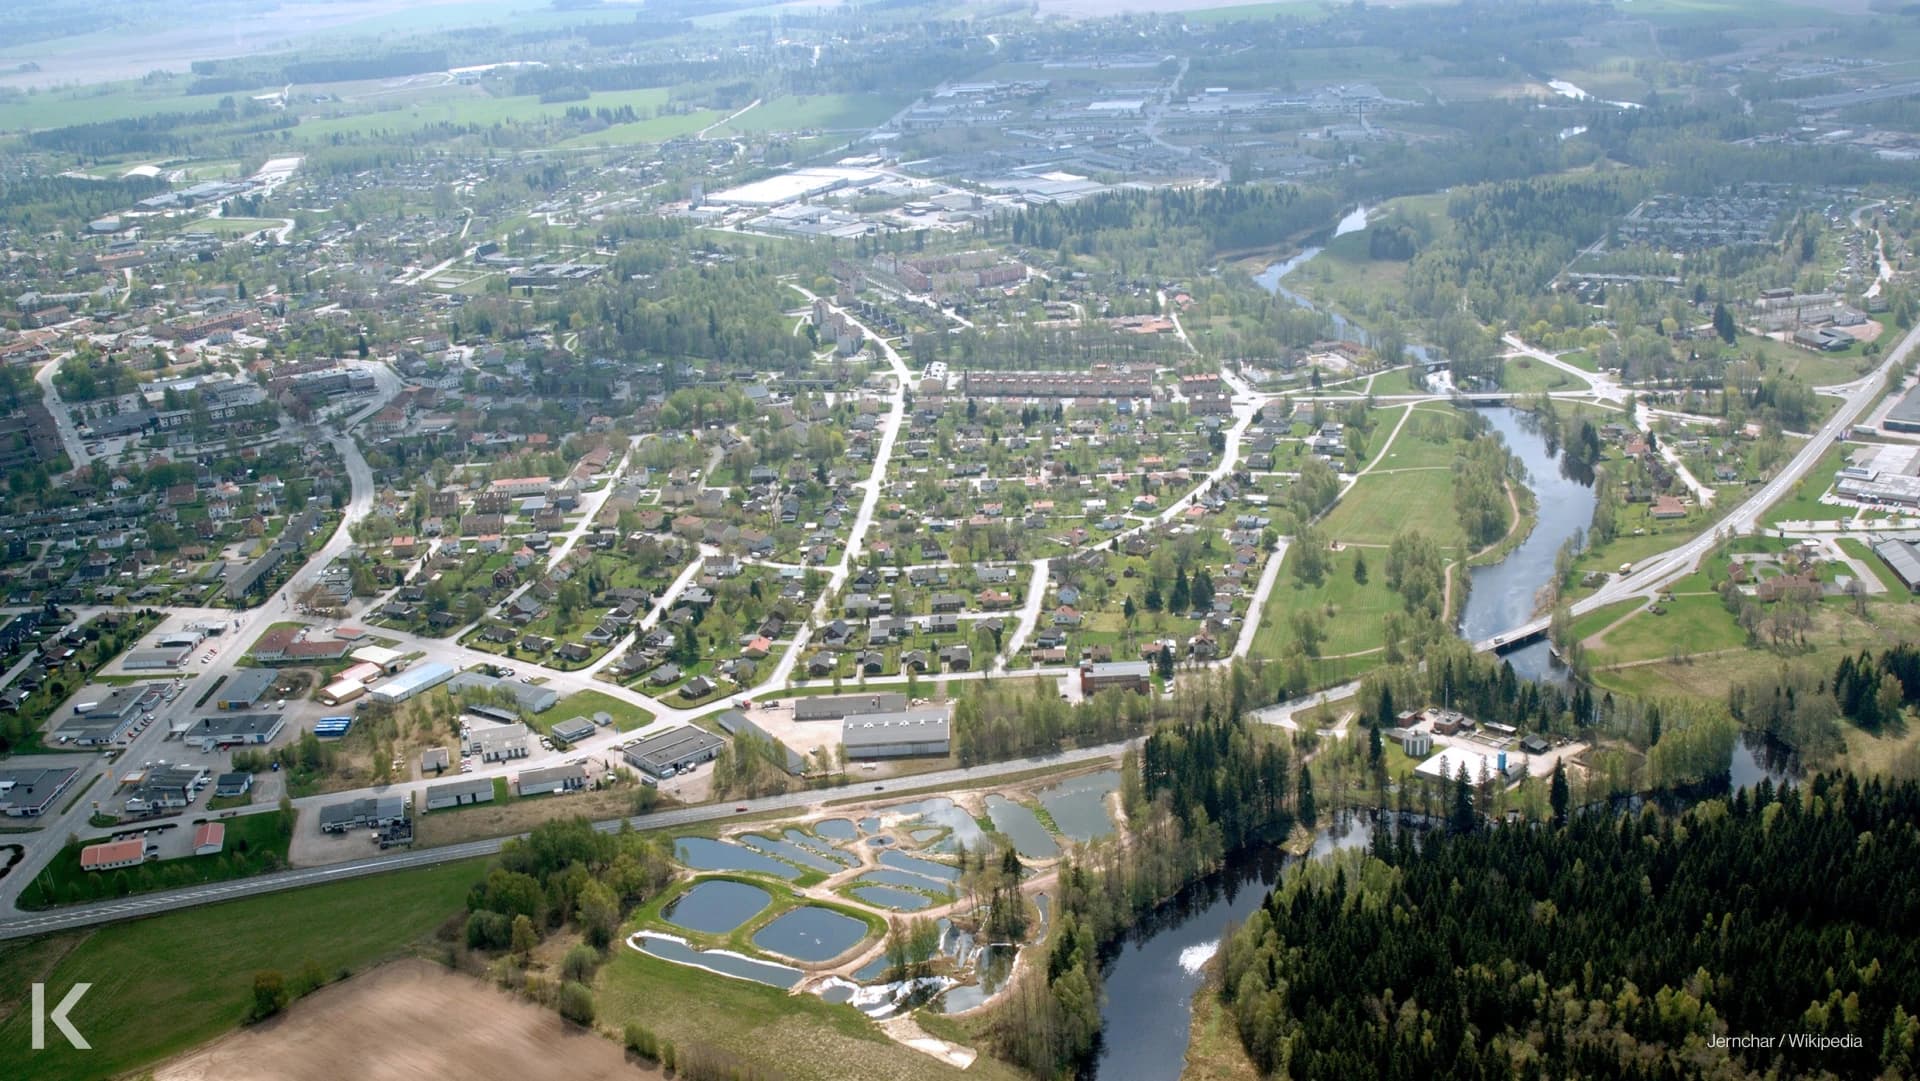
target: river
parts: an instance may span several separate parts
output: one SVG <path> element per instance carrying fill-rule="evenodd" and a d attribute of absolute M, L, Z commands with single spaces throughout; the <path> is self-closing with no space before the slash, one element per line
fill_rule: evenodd
<path fill-rule="evenodd" d="M 1101 1039 L 1093 1073 L 1101 1081 L 1176 1081 L 1182 1072 L 1188 1041 L 1192 998 L 1202 982 L 1205 964 L 1215 955 L 1225 927 L 1241 922 L 1260 905 L 1291 859 L 1276 848 L 1257 848 L 1238 854 L 1225 869 L 1194 884 L 1144 919 L 1125 939 L 1106 967 Z M 1371 838 L 1372 823 L 1345 813 L 1317 834 L 1310 858 L 1344 848 L 1365 846 Z"/>
<path fill-rule="evenodd" d="M 1106 969 L 1101 1045 L 1093 1075 L 1102 1081 L 1177 1081 L 1185 1060 L 1193 997 L 1225 926 L 1242 920 L 1259 904 L 1288 860 L 1270 847 L 1238 853 L 1225 870 L 1192 886 L 1130 933 Z M 1551 577 L 1558 548 L 1590 522 L 1595 498 L 1590 486 L 1562 475 L 1557 455 L 1516 409 L 1500 407 L 1480 411 L 1526 467 L 1539 510 L 1534 531 L 1499 563 L 1474 570 L 1471 593 L 1459 627 L 1462 634 L 1475 641 L 1531 619 L 1539 590 Z M 1345 815 L 1316 836 L 1313 856 L 1367 842 L 1371 827 L 1364 821 Z M 1316 246 L 1263 270 L 1255 279 L 1264 289 L 1311 308 L 1311 301 L 1285 289 L 1280 281 L 1321 252 Z M 1516 673 L 1527 679 L 1556 678 L 1556 666 L 1543 641 L 1510 654 Z M 1364 207 L 1344 217 L 1334 235 L 1366 228 Z M 1334 314 L 1335 326 L 1343 336 L 1366 341 L 1364 330 Z"/>

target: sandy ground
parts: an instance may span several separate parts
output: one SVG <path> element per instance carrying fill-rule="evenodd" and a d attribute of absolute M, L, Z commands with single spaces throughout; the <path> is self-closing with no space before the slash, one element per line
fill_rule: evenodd
<path fill-rule="evenodd" d="M 662 1076 L 631 1064 L 615 1041 L 571 1027 L 553 1013 L 476 980 L 416 959 L 392 963 L 322 990 L 294 1005 L 282 1019 L 226 1035 L 157 1069 L 155 1081 L 339 1081 L 422 1081 L 456 1077 L 466 1081 L 538 1081 L 542 1079 L 635 1081 Z"/>

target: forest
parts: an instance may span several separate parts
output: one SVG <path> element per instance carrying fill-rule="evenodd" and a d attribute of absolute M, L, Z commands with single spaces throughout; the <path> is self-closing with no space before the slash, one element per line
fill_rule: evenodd
<path fill-rule="evenodd" d="M 1905 1078 L 1920 1067 L 1920 876 L 1920 786 L 1827 774 L 1798 789 L 1747 789 L 1678 814 L 1577 814 L 1562 827 L 1486 827 L 1457 835 L 1377 831 L 1371 849 L 1293 867 L 1257 913 L 1223 943 L 1214 975 L 1249 1056 L 1264 1074 L 1311 1081 L 1364 1077 Z M 1714 1041 L 1751 1035 L 1781 1041 L 1749 1048 Z"/>

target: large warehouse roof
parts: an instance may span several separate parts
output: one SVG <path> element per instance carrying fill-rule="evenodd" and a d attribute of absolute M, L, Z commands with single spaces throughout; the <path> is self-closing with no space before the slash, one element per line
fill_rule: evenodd
<path fill-rule="evenodd" d="M 943 707 L 849 717 L 845 723 L 842 741 L 851 755 L 861 748 L 906 743 L 919 743 L 948 740 L 950 713 Z"/>

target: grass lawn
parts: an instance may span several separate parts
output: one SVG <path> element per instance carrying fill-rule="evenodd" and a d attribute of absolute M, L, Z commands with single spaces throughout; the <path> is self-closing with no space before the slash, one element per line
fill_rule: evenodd
<path fill-rule="evenodd" d="M 1453 499 L 1450 470 L 1426 469 L 1399 473 L 1380 472 L 1362 477 L 1324 520 L 1321 528 L 1329 539 L 1348 543 L 1386 545 L 1399 533 L 1416 528 L 1442 546 L 1459 548 L 1463 543 Z"/>
<path fill-rule="evenodd" d="M 149 862 L 138 867 L 106 872 L 86 872 L 80 868 L 80 851 L 87 843 L 67 844 L 22 892 L 18 905 L 26 909 L 41 909 L 57 905 L 232 879 L 286 867 L 289 838 L 279 833 L 277 813 L 240 816 L 226 821 L 225 850 L 214 856 L 193 856 Z M 180 819 L 175 829 L 190 832 L 193 828 L 190 820 Z"/>
<path fill-rule="evenodd" d="M 1382 621 L 1386 613 L 1403 610 L 1403 599 L 1384 584 L 1385 552 L 1349 549 L 1331 554 L 1332 568 L 1319 587 L 1307 587 L 1292 577 L 1290 564 L 1284 566 L 1261 619 L 1252 650 L 1254 656 L 1275 657 L 1296 640 L 1292 619 L 1295 612 L 1311 609 L 1319 612 L 1325 638 L 1318 651 L 1327 657 L 1376 648 L 1383 644 Z M 1352 574 L 1356 553 L 1365 551 L 1370 576 L 1364 585 L 1355 582 Z M 1287 558 L 1292 561 L 1296 554 L 1290 551 Z"/>
<path fill-rule="evenodd" d="M 588 690 L 577 692 L 560 699 L 554 708 L 538 716 L 532 723 L 544 733 L 550 730 L 552 724 L 577 716 L 591 717 L 596 712 L 606 712 L 612 716 L 615 729 L 621 731 L 643 728 L 653 722 L 655 716 L 644 708 L 598 691 Z"/>
<path fill-rule="evenodd" d="M 1502 389 L 1522 393 L 1576 389 L 1582 389 L 1585 385 L 1567 372 L 1529 357 L 1522 356 L 1509 358 L 1505 361 L 1501 381 Z"/>
<path fill-rule="evenodd" d="M 791 995 L 782 989 L 713 974 L 646 955 L 621 943 L 612 949 L 595 982 L 599 1024 L 616 1028 L 636 1020 L 681 1049 L 704 1046 L 720 1050 L 763 1069 L 776 1069 L 792 1081 L 838 1081 L 855 1076 L 870 1081 L 954 1077 L 1015 1078 L 1016 1072 L 983 1054 L 965 1074 L 886 1038 L 874 1024 L 850 1006 L 829 1004 L 813 995 Z"/>
<path fill-rule="evenodd" d="M 1637 599 L 1630 599 L 1607 605 L 1581 616 L 1573 622 L 1572 631 L 1575 640 L 1580 641 L 1611 625 L 1629 612 L 1643 606 L 1644 601 Z"/>
<path fill-rule="evenodd" d="M 1220 1000 L 1213 980 L 1209 979 L 1192 998 L 1188 1048 L 1180 1081 L 1259 1081 L 1261 1075 L 1242 1045 L 1235 1018 Z"/>
<path fill-rule="evenodd" d="M 1660 605 L 1666 614 L 1656 615 L 1650 609 L 1635 615 L 1607 633 L 1604 641 L 1591 650 L 1590 656 L 1595 666 L 1668 657 L 1676 647 L 1689 654 L 1737 648 L 1746 643 L 1746 635 L 1726 610 L 1717 595 L 1709 593 L 1704 595 L 1679 595 L 1670 603 Z"/>
<path fill-rule="evenodd" d="M 1839 537 L 1835 541 L 1845 553 L 1856 558 L 1869 567 L 1894 600 L 1904 602 L 1912 597 L 1909 589 L 1871 549 L 1865 541 L 1850 537 Z"/>
<path fill-rule="evenodd" d="M 1920 766 L 1920 725 L 1908 721 L 1896 726 L 1889 726 L 1878 734 L 1870 733 L 1851 724 L 1842 724 L 1845 746 L 1845 766 L 1862 775 L 1888 775 L 1900 777 L 1912 777 Z"/>
<path fill-rule="evenodd" d="M 1582 349 L 1561 354 L 1557 357 L 1563 362 L 1588 372 L 1597 374 L 1600 370 L 1597 359 L 1590 351 Z"/>
<path fill-rule="evenodd" d="M 259 232 L 263 230 L 280 228 L 284 223 L 276 219 L 236 217 L 232 218 L 222 217 L 218 218 L 204 217 L 185 220 L 181 224 L 181 232 L 206 232 L 227 237 L 237 237 Z"/>
<path fill-rule="evenodd" d="M 1828 451 L 1802 478 L 1787 495 L 1767 510 L 1763 522 L 1769 525 L 1784 521 L 1815 520 L 1830 520 L 1855 516 L 1854 509 L 1821 503 L 1820 498 L 1832 485 L 1837 472 L 1848 463 L 1853 448 L 1843 443 L 1835 443 Z"/>
<path fill-rule="evenodd" d="M 815 95 L 787 95 L 763 102 L 718 130 L 723 132 L 742 133 L 804 129 L 869 129 L 885 121 L 913 99 L 863 94 L 819 94 Z"/>
<path fill-rule="evenodd" d="M 77 981 L 94 985 L 69 1016 L 94 1049 L 81 1053 L 54 1037 L 45 1051 L 29 1051 L 31 1025 L 28 1011 L 14 1011 L 0 1026 L 0 1058 L 42 1081 L 118 1076 L 203 1042 L 239 1024 L 249 1006 L 253 973 L 275 968 L 291 979 L 310 963 L 329 978 L 395 955 L 461 910 L 467 890 L 481 870 L 481 861 L 462 861 L 425 869 L 405 871 L 188 910 L 0 949 L 0 996 L 11 996 L 18 984 L 47 971 L 52 941 L 70 944 L 45 979 L 55 1000 Z"/>

